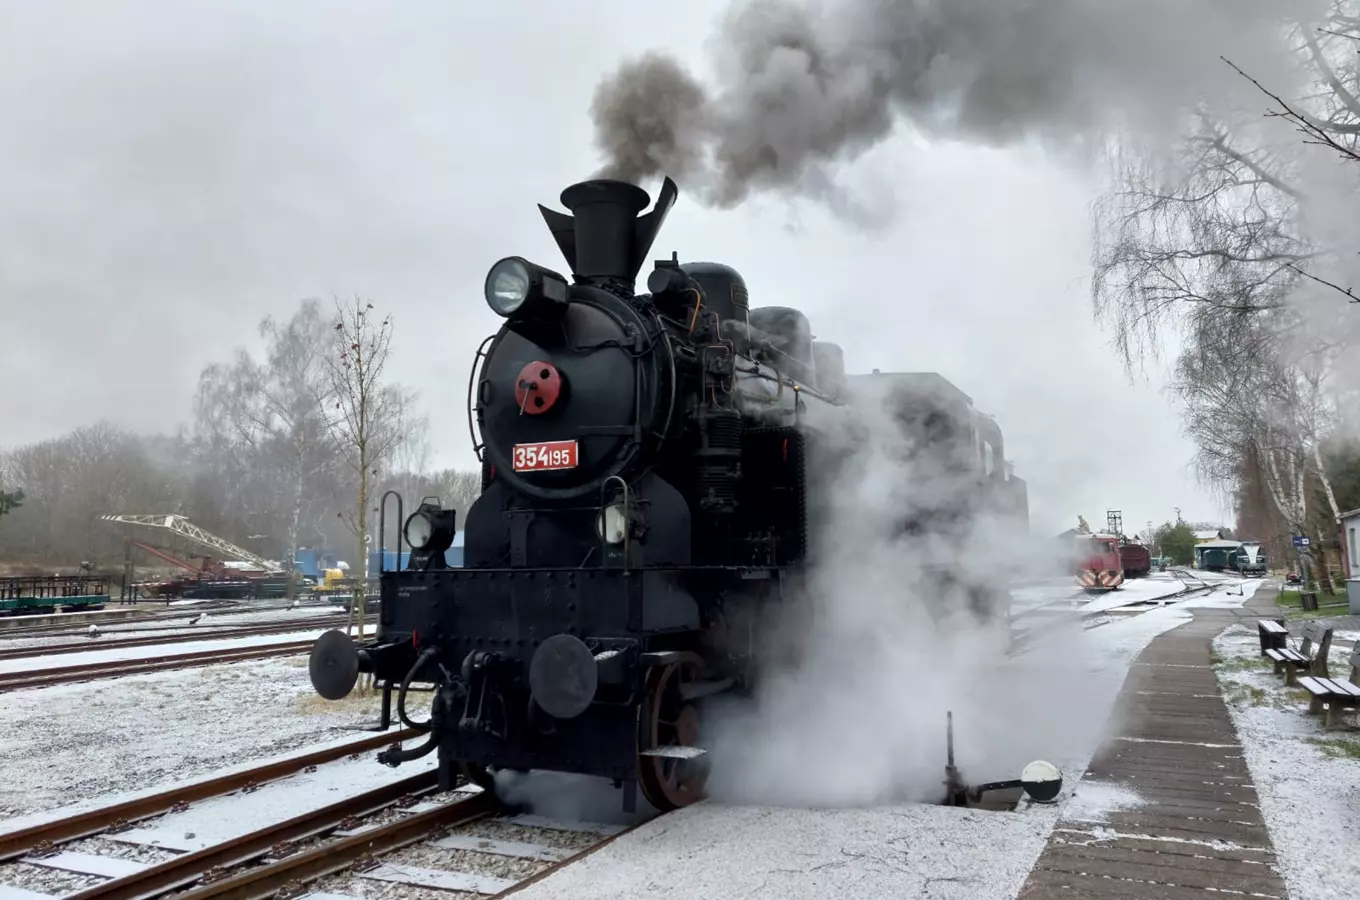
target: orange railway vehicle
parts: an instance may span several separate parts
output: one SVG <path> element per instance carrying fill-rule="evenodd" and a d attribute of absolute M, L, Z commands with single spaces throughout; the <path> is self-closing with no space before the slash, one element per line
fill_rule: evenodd
<path fill-rule="evenodd" d="M 1124 582 L 1123 564 L 1120 552 L 1118 537 L 1111 534 L 1090 534 L 1077 536 L 1076 576 L 1079 586 L 1089 592 L 1104 592 L 1118 589 Z"/>

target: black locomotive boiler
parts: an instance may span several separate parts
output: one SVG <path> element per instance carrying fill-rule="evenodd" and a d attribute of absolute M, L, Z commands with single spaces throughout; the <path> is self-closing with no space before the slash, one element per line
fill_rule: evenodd
<path fill-rule="evenodd" d="M 845 430 L 848 386 L 838 346 L 813 341 L 806 316 L 785 307 L 749 309 L 745 282 L 733 268 L 713 263 L 656 262 L 641 295 L 633 284 L 678 193 L 666 178 L 654 209 L 641 187 L 599 179 L 570 186 L 561 198 L 571 215 L 539 207 L 571 271 L 571 279 L 515 256 L 497 262 L 485 280 L 486 302 L 505 322 L 479 349 L 470 383 L 469 420 L 483 467 L 483 491 L 464 516 L 464 565 L 450 569 L 442 556 L 455 535 L 456 513 L 426 500 L 401 529 L 412 550 L 407 569 L 382 572 L 378 636 L 356 648 L 345 632 L 327 632 L 312 651 L 312 681 L 319 694 L 336 700 L 351 691 L 361 670 L 384 687 L 384 728 L 395 696 L 399 720 L 428 734 L 424 743 L 380 755 L 389 766 L 438 751 L 441 787 L 452 789 L 459 774 L 490 788 L 492 770 L 553 770 L 604 776 L 623 788 L 624 809 L 634 809 L 637 787 L 658 810 L 686 805 L 701 797 L 708 767 L 699 733 L 702 702 L 720 692 L 749 691 L 757 678 L 763 614 L 796 594 Z M 979 431 L 963 417 L 923 412 L 938 445 L 963 447 L 980 461 Z M 406 708 L 413 685 L 433 686 L 429 717 L 412 717 Z"/>

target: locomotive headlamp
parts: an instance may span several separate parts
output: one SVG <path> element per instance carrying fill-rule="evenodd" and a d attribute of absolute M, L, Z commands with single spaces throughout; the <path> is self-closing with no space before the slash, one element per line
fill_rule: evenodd
<path fill-rule="evenodd" d="M 485 294 L 488 304 L 494 312 L 506 318 L 537 317 L 547 318 L 560 314 L 567 306 L 567 281 L 559 274 L 518 257 L 511 257 L 500 260 L 492 267 L 485 282 Z"/>
<path fill-rule="evenodd" d="M 626 536 L 628 527 L 628 516 L 622 504 L 613 504 L 603 508 L 597 516 L 596 527 L 597 533 L 606 543 L 613 544 L 622 543 Z"/>
<path fill-rule="evenodd" d="M 423 504 L 407 520 L 404 529 L 406 538 L 413 551 L 420 553 L 441 553 L 452 545 L 455 529 L 456 511 L 440 509 L 440 507 Z"/>
<path fill-rule="evenodd" d="M 433 536 L 434 524 L 431 516 L 422 510 L 418 510 L 409 517 L 405 526 L 405 535 L 410 546 L 416 550 L 424 550 Z"/>

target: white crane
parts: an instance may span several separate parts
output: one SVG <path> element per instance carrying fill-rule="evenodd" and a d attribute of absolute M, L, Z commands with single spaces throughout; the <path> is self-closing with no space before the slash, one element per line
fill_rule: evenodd
<path fill-rule="evenodd" d="M 191 523 L 185 516 L 172 514 L 158 515 L 140 515 L 118 514 L 99 516 L 102 520 L 126 524 L 167 529 L 201 546 L 215 551 L 221 559 L 241 560 L 253 564 L 269 574 L 281 574 L 286 570 L 276 562 L 266 560 L 258 555 L 214 535 Z"/>

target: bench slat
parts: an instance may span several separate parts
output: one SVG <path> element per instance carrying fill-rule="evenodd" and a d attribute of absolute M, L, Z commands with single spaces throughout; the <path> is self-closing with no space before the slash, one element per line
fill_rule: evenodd
<path fill-rule="evenodd" d="M 1273 649 L 1267 651 L 1267 656 L 1273 660 L 1294 663 L 1304 663 L 1308 662 L 1308 658 L 1294 650 L 1286 648 L 1278 650 Z"/>
<path fill-rule="evenodd" d="M 1331 679 L 1336 687 L 1335 694 L 1345 696 L 1347 695 L 1356 698 L 1360 698 L 1360 687 L 1345 681 L 1338 679 Z"/>
<path fill-rule="evenodd" d="M 1298 678 L 1297 684 L 1301 687 L 1305 688 L 1309 693 L 1319 697 L 1328 696 L 1335 693 L 1330 680 L 1317 678 L 1310 676 Z"/>
<path fill-rule="evenodd" d="M 1288 629 L 1279 623 L 1272 620 L 1259 620 L 1258 625 L 1261 629 L 1274 634 L 1288 634 Z"/>

